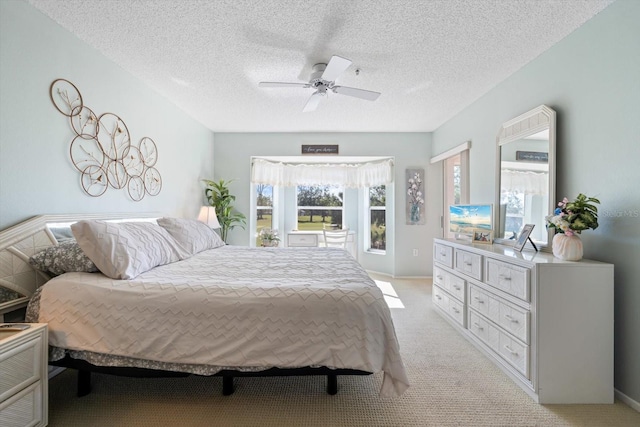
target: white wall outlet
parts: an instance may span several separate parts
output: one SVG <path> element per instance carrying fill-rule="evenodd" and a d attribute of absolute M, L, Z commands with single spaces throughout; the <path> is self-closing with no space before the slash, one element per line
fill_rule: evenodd
<path fill-rule="evenodd" d="M 418 256 L 418 249 L 413 249 L 413 256 L 416 257 Z"/>

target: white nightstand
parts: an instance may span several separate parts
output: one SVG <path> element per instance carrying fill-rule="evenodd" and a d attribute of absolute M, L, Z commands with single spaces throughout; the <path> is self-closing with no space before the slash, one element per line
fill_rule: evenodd
<path fill-rule="evenodd" d="M 48 365 L 47 361 L 48 345 L 47 324 L 30 324 L 30 328 L 23 331 L 4 331 L 0 328 L 0 425 L 4 427 L 46 426 L 48 422 Z"/>

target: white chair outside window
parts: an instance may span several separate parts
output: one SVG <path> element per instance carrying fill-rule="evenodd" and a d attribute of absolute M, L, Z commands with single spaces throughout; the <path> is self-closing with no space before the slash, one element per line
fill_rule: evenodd
<path fill-rule="evenodd" d="M 337 247 L 346 249 L 347 245 L 347 241 L 349 232 L 349 229 L 327 229 L 323 229 L 324 239 L 324 243 L 325 247 Z"/>

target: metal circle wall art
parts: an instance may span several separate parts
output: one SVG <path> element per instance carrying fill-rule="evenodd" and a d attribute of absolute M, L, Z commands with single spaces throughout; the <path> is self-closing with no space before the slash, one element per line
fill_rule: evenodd
<path fill-rule="evenodd" d="M 81 173 L 80 182 L 83 189 L 89 196 L 98 197 L 105 193 L 109 187 L 126 190 L 132 200 L 139 201 L 146 195 L 155 196 L 159 194 L 162 187 L 162 177 L 155 167 L 158 157 L 157 146 L 151 138 L 143 137 L 136 146 L 132 144 L 129 130 L 125 123 L 118 115 L 111 113 L 104 113 L 98 116 L 88 107 L 84 105 L 82 95 L 74 84 L 64 79 L 57 79 L 50 85 L 50 97 L 56 109 L 68 118 L 75 136 L 71 142 L 69 151 L 71 160 L 76 169 Z"/>

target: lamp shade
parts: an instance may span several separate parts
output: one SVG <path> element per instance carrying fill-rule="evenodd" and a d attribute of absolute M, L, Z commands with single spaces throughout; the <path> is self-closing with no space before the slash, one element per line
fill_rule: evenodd
<path fill-rule="evenodd" d="M 216 212 L 214 206 L 202 206 L 198 216 L 198 220 L 206 224 L 213 229 L 217 229 L 222 228 L 217 218 Z"/>

